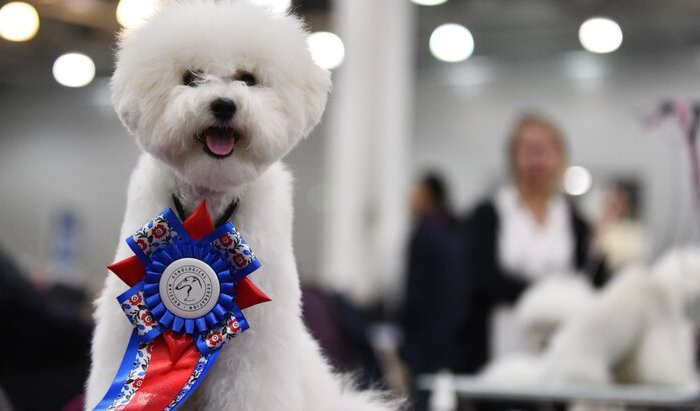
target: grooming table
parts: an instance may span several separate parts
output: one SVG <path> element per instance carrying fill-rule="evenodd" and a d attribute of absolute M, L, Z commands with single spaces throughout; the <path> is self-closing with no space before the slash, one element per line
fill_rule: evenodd
<path fill-rule="evenodd" d="M 700 410 L 700 390 L 683 389 L 667 387 L 632 385 L 604 385 L 600 386 L 584 385 L 566 385 L 560 384 L 535 387 L 506 385 L 485 382 L 476 377 L 455 375 L 453 378 L 455 395 L 460 399 L 477 400 L 523 401 L 537 403 L 567 403 L 575 401 L 581 401 L 599 404 L 618 405 L 624 405 L 636 407 L 650 407 L 656 409 L 685 410 Z M 436 377 L 432 375 L 421 375 L 418 380 L 418 388 L 432 393 Z"/>

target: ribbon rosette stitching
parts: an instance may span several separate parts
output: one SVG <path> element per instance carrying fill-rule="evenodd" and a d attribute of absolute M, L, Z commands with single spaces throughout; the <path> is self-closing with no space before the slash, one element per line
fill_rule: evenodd
<path fill-rule="evenodd" d="M 174 410 L 192 394 L 214 363 L 222 347 L 229 341 L 250 328 L 241 310 L 271 300 L 246 277 L 259 268 L 260 263 L 233 224 L 229 222 L 218 228 L 214 227 L 205 202 L 202 203 L 189 218 L 182 223 L 169 208 L 141 228 L 126 240 L 134 255 L 108 267 L 131 288 L 116 298 L 134 328 L 121 365 L 109 390 L 95 410 Z"/>

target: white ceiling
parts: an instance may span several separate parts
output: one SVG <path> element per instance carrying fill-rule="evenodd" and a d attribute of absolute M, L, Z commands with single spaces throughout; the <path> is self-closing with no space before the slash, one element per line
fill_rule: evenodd
<path fill-rule="evenodd" d="M 700 1 L 696 0 L 451 0 L 440 6 L 419 8 L 417 34 L 417 60 L 420 68 L 433 67 L 439 64 L 429 53 L 427 45 L 430 32 L 441 23 L 454 22 L 467 26 L 474 34 L 476 45 L 475 56 L 496 57 L 500 59 L 537 59 L 557 57 L 566 52 L 580 50 L 577 35 L 578 27 L 587 17 L 603 15 L 615 19 L 622 27 L 625 38 L 619 54 L 664 55 L 668 50 L 692 53 L 700 49 Z M 21 86 L 44 85 L 52 83 L 51 66 L 56 57 L 68 51 L 79 51 L 89 54 L 96 62 L 99 77 L 111 74 L 113 40 L 117 25 L 114 15 L 117 0 L 33 0 L 42 17 L 42 25 L 38 37 L 27 43 L 11 43 L 0 39 L 0 86 Z M 329 0 L 295 0 L 295 9 L 306 14 L 315 28 L 327 28 Z"/>

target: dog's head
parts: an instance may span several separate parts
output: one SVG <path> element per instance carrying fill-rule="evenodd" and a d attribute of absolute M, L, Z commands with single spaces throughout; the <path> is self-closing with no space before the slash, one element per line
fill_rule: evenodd
<path fill-rule="evenodd" d="M 120 117 L 143 150 L 171 166 L 181 178 L 192 184 L 219 191 L 252 181 L 270 165 L 285 155 L 320 122 L 330 87 L 330 73 L 314 64 L 306 44 L 307 33 L 302 22 L 291 15 L 276 15 L 242 0 L 169 0 L 158 13 L 142 26 L 121 36 L 115 72 L 112 79 L 113 102 Z"/>

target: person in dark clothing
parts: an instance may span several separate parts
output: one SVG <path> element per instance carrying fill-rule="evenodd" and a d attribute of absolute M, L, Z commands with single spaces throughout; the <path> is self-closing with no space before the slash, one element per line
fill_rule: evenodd
<path fill-rule="evenodd" d="M 501 189 L 494 197 L 480 203 L 469 218 L 466 239 L 469 286 L 469 318 L 463 331 L 469 343 L 463 351 L 466 358 L 468 372 L 475 373 L 484 367 L 491 357 L 491 351 L 496 345 L 494 331 L 499 332 L 500 308 L 512 306 L 529 286 L 547 275 L 578 272 L 588 276 L 593 284 L 600 287 L 606 279 L 605 265 L 591 247 L 592 235 L 589 226 L 573 206 L 560 191 L 560 180 L 566 165 L 566 155 L 562 136 L 554 125 L 541 117 L 530 115 L 522 118 L 517 124 L 510 139 L 509 156 L 512 173 L 512 184 Z M 501 331 L 513 326 L 501 326 Z M 518 339 L 506 335 L 505 339 Z"/>
<path fill-rule="evenodd" d="M 455 370 L 462 367 L 463 357 L 458 355 L 457 330 L 465 311 L 459 308 L 464 296 L 465 281 L 462 260 L 463 246 L 457 224 L 448 207 L 446 186 L 440 177 L 431 173 L 419 181 L 414 190 L 411 201 L 414 224 L 408 247 L 408 259 L 405 295 L 400 321 L 404 336 L 402 355 L 413 376 L 426 373 L 433 373 L 444 368 Z M 415 409 L 422 409 L 425 398 L 421 397 L 416 399 Z"/>

